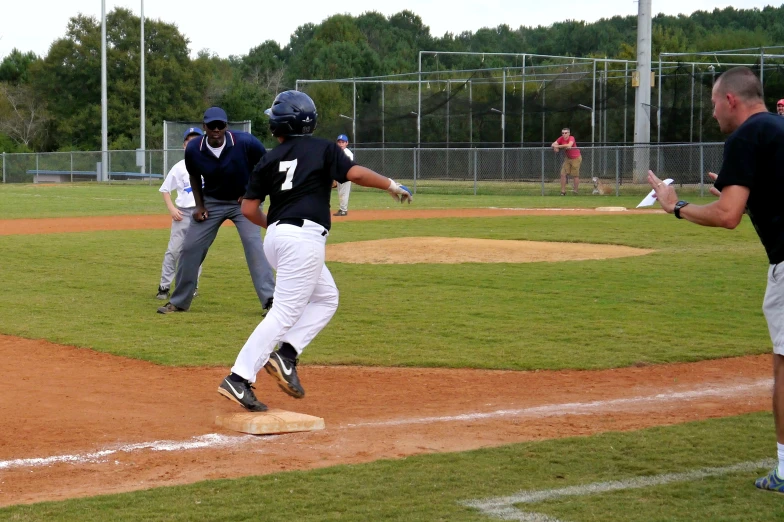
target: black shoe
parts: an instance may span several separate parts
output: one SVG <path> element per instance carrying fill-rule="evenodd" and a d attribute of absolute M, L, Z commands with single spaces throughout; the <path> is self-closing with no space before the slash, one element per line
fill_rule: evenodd
<path fill-rule="evenodd" d="M 276 352 L 273 352 L 264 367 L 268 374 L 277 380 L 280 388 L 289 395 L 295 398 L 304 398 L 305 392 L 299 381 L 296 369 L 297 359 L 293 360 L 283 357 Z"/>
<path fill-rule="evenodd" d="M 230 375 L 222 381 L 218 389 L 218 393 L 231 400 L 237 403 L 249 411 L 260 412 L 267 411 L 267 406 L 259 401 L 254 394 L 252 385 L 247 380 L 237 380 Z"/>
<path fill-rule="evenodd" d="M 267 314 L 271 309 L 273 305 L 273 299 L 271 296 L 266 302 L 263 306 L 262 311 L 262 317 L 265 317 Z"/>
<path fill-rule="evenodd" d="M 163 306 L 158 308 L 157 312 L 161 314 L 166 314 L 178 312 L 185 312 L 188 310 L 178 307 L 170 302 Z"/>
<path fill-rule="evenodd" d="M 339 211 L 333 214 L 333 216 L 338 216 L 340 217 L 345 216 L 347 215 L 347 211 L 339 210 Z"/>
<path fill-rule="evenodd" d="M 169 297 L 170 293 L 170 289 L 159 286 L 156 297 L 156 299 L 163 300 L 167 300 Z"/>
<path fill-rule="evenodd" d="M 193 296 L 194 298 L 198 296 L 199 295 L 198 292 L 198 286 L 194 291 Z"/>

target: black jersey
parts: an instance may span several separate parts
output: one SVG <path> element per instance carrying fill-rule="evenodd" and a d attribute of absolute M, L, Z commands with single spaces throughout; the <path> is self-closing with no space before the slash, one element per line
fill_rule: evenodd
<path fill-rule="evenodd" d="M 245 198 L 263 200 L 269 195 L 270 205 L 267 217 L 268 224 L 286 218 L 300 218 L 315 222 L 328 229 L 331 225 L 330 202 L 331 189 L 333 180 L 343 183 L 347 181 L 346 175 L 351 167 L 355 165 L 337 144 L 328 140 L 306 136 L 289 138 L 267 153 L 256 166 L 251 175 Z"/>
<path fill-rule="evenodd" d="M 777 264 L 784 261 L 784 197 L 784 118 L 770 113 L 759 113 L 751 116 L 732 133 L 725 142 L 723 163 L 715 184 L 716 188 L 720 190 L 729 185 L 741 185 L 750 189 L 747 205 L 747 212 L 766 250 L 770 263 Z"/>

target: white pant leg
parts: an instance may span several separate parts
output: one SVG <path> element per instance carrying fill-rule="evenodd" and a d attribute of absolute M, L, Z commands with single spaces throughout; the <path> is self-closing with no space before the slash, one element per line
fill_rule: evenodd
<path fill-rule="evenodd" d="M 167 249 L 164 256 L 160 283 L 160 287 L 165 288 L 170 288 L 175 276 L 178 263 L 181 255 L 184 242 L 187 231 L 193 220 L 192 216 L 193 208 L 184 208 L 178 207 L 183 215 L 183 219 L 179 221 L 172 220 L 172 224 L 170 238 Z M 200 265 L 197 278 L 201 278 L 202 266 Z"/>
<path fill-rule="evenodd" d="M 351 188 L 351 181 L 346 181 L 348 182 L 338 184 L 339 206 L 339 210 L 347 212 L 348 208 L 349 197 Z"/>
<path fill-rule="evenodd" d="M 329 322 L 337 310 L 339 299 L 339 293 L 333 278 L 326 265 L 323 265 L 319 280 L 301 317 L 289 331 L 280 340 L 291 344 L 300 355 L 304 349 Z"/>
<path fill-rule="evenodd" d="M 337 291 L 331 276 L 324 266 L 326 235 L 322 235 L 324 228 L 307 220 L 302 228 L 292 225 L 269 225 L 264 243 L 264 251 L 268 261 L 277 273 L 273 307 L 249 337 L 236 359 L 232 372 L 254 383 L 257 374 L 268 360 L 271 353 L 287 332 L 294 327 L 304 314 L 315 293 L 319 302 L 335 302 L 333 311 L 327 315 L 328 306 L 315 307 L 314 311 L 319 311 L 324 316 L 319 322 L 309 313 L 306 321 L 312 326 L 307 330 L 311 339 L 327 324 L 337 306 Z"/>
<path fill-rule="evenodd" d="M 191 223 L 191 215 L 192 209 L 184 209 L 180 208 L 184 215 L 181 221 L 172 220 L 171 230 L 169 242 L 164 257 L 160 282 L 160 287 L 165 288 L 170 288 L 176 272 L 176 268 L 181 254 L 186 233 Z"/>

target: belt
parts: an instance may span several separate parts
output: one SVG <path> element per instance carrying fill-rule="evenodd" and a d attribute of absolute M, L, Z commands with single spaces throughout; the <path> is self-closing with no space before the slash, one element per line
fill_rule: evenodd
<path fill-rule="evenodd" d="M 277 221 L 276 224 L 280 225 L 282 224 L 286 224 L 296 226 L 301 228 L 304 224 L 304 219 L 300 218 L 284 218 Z"/>
<path fill-rule="evenodd" d="M 285 224 L 296 226 L 301 228 L 304 224 L 304 219 L 300 218 L 284 218 L 279 220 L 274 224 L 279 225 Z M 328 232 L 325 228 L 321 235 L 326 236 Z"/>

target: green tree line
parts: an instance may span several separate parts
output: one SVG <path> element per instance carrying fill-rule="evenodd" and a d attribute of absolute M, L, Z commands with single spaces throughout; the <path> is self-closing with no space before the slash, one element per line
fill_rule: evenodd
<path fill-rule="evenodd" d="M 267 143 L 271 142 L 263 112 L 281 90 L 294 88 L 297 79 L 332 79 L 415 73 L 420 50 L 487 53 L 486 57 L 443 54 L 427 57 L 426 70 L 444 72 L 456 69 L 475 69 L 473 77 L 477 82 L 470 105 L 466 100 L 467 83 L 428 85 L 422 101 L 422 143 L 465 142 L 490 143 L 501 141 L 497 104 L 506 92 L 506 143 L 548 141 L 562 125 L 574 126 L 583 137 L 590 133 L 587 112 L 578 110 L 592 87 L 590 79 L 577 81 L 543 80 L 539 86 L 511 82 L 503 92 L 498 67 L 518 71 L 523 63 L 489 53 L 524 53 L 541 55 L 635 59 L 637 17 L 615 17 L 591 23 L 569 20 L 546 26 L 512 28 L 506 25 L 435 37 L 417 14 L 405 10 L 387 17 L 372 11 L 359 16 L 335 15 L 318 24 L 300 25 L 284 47 L 273 41 L 264 41 L 244 54 L 221 58 L 204 51 L 191 59 L 188 38 L 171 22 L 145 19 L 146 147 L 162 147 L 162 120 L 198 120 L 205 107 L 220 104 L 233 120 L 251 120 L 254 134 Z M 45 57 L 15 49 L 0 62 L 0 151 L 34 151 L 100 150 L 100 20 L 80 14 L 70 19 L 63 36 L 54 41 Z M 357 122 L 340 116 L 353 115 L 352 84 L 305 85 L 319 107 L 319 134 L 327 136 L 356 129 L 360 143 L 410 143 L 416 139 L 417 90 L 410 85 L 359 85 L 357 89 Z M 653 60 L 662 52 L 688 52 L 784 45 L 784 5 L 746 10 L 730 8 L 653 18 Z M 140 19 L 124 7 L 107 14 L 108 123 L 110 149 L 134 149 L 140 145 Z M 719 138 L 717 127 L 710 122 L 709 90 L 715 75 L 683 66 L 664 79 L 662 141 L 687 141 L 695 139 L 690 81 L 695 77 L 701 105 L 702 138 Z M 607 141 L 622 141 L 623 120 L 633 100 L 633 90 L 622 100 L 623 81 L 608 76 L 595 110 L 606 109 Z M 774 61 L 765 70 L 766 101 L 784 97 L 784 72 Z M 551 65 L 550 72 L 567 71 L 555 61 L 540 60 L 525 65 Z"/>

